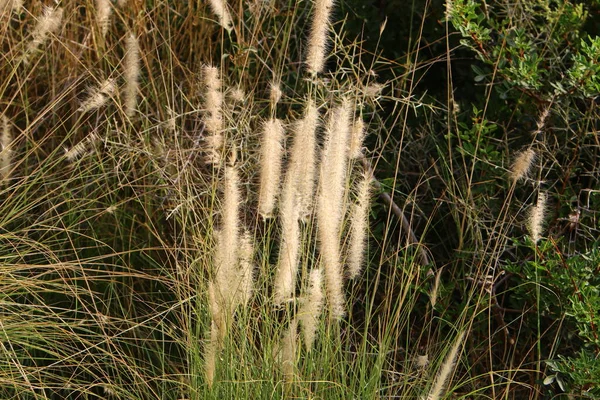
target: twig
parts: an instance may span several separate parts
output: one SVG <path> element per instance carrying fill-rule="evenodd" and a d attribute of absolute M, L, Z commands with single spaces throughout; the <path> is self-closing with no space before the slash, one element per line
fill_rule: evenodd
<path fill-rule="evenodd" d="M 392 212 L 400 221 L 402 229 L 408 237 L 410 244 L 417 244 L 417 250 L 421 265 L 427 265 L 430 263 L 430 259 L 421 245 L 419 240 L 412 229 L 409 221 L 402 210 L 393 200 L 389 193 L 382 191 L 382 185 L 378 180 L 374 178 L 374 172 L 369 160 L 363 156 L 362 159 L 363 166 L 370 174 L 373 178 L 373 184 L 380 192 L 379 196 L 386 205 L 390 208 Z"/>

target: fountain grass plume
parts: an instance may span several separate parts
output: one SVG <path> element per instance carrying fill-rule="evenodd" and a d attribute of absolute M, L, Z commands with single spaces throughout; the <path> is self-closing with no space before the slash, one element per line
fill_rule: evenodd
<path fill-rule="evenodd" d="M 260 153 L 260 172 L 259 199 L 259 212 L 264 218 L 268 218 L 272 217 L 278 190 L 280 185 L 283 150 L 282 142 L 284 137 L 284 130 L 282 122 L 277 119 L 271 119 L 264 122 L 262 129 L 263 134 Z"/>

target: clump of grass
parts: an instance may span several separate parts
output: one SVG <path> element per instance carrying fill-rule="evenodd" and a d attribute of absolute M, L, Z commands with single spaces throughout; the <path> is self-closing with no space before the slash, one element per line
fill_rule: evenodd
<path fill-rule="evenodd" d="M 401 251 L 374 240 L 381 262 L 367 250 L 373 172 L 355 161 L 367 161 L 366 146 L 387 141 L 376 100 L 384 87 L 356 84 L 371 75 L 360 59 L 361 47 L 329 33 L 333 2 L 316 0 L 306 56 L 306 72 L 289 60 L 302 58 L 299 47 L 288 41 L 306 36 L 301 22 L 309 10 L 306 2 L 291 3 L 285 13 L 274 4 L 242 3 L 234 10 L 225 2 L 211 1 L 209 5 L 228 35 L 214 35 L 214 27 L 193 4 L 158 2 L 151 11 L 143 3 L 91 1 L 78 5 L 90 24 L 75 22 L 72 4 L 46 10 L 37 21 L 32 8 L 24 15 L 32 30 L 8 28 L 7 52 L 29 64 L 28 69 L 10 68 L 5 77 L 6 103 L 2 123 L 1 156 L 2 198 L 4 235 L 0 239 L 2 263 L 1 301 L 8 306 L 1 311 L 8 363 L 0 375 L 13 386 L 0 390 L 2 397 L 56 397 L 177 398 L 239 398 L 281 394 L 343 398 L 378 395 L 387 390 L 421 395 L 428 382 L 396 383 L 381 371 L 400 371 L 397 342 L 407 323 L 419 273 Z M 64 62 L 65 69 L 51 70 L 33 58 L 60 29 L 60 45 L 46 54 L 49 66 Z M 82 102 L 77 99 L 84 78 L 97 82 Z M 340 57 L 328 75 L 324 75 L 328 48 Z M 363 143 L 366 120 L 374 143 Z M 22 134 L 15 140 L 10 134 L 11 127 Z M 112 80 L 115 70 L 122 70 L 121 78 Z M 404 103 L 390 95 L 395 107 Z M 231 151 L 235 156 L 226 161 L 223 155 Z"/>

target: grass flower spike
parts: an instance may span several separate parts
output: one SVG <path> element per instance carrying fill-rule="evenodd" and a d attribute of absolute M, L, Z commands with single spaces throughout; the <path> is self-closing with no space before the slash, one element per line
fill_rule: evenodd
<path fill-rule="evenodd" d="M 7 183 L 10 177 L 10 173 L 12 169 L 12 141 L 13 141 L 9 119 L 5 115 L 1 115 L 1 132 L 0 143 L 1 147 L 0 156 L 0 180 L 3 184 Z"/>
<path fill-rule="evenodd" d="M 536 244 L 541 238 L 546 210 L 546 205 L 547 197 L 545 192 L 539 192 L 538 197 L 536 205 L 531 208 L 528 219 L 527 223 L 527 227 L 529 231 L 531 239 Z"/>
<path fill-rule="evenodd" d="M 298 207 L 298 211 L 300 218 L 304 219 L 312 212 L 314 201 L 314 191 L 316 175 L 317 156 L 316 139 L 317 129 L 319 122 L 319 114 L 314 102 L 309 101 L 306 106 L 304 117 L 295 123 L 293 128 L 294 136 L 288 168 L 287 174 L 292 182 L 295 189 Z"/>
<path fill-rule="evenodd" d="M 360 274 L 364 261 L 364 255 L 366 250 L 369 206 L 370 206 L 370 187 L 372 179 L 369 172 L 365 172 L 362 177 L 358 185 L 357 194 L 357 202 L 351 207 L 350 242 L 348 253 L 348 274 L 350 279 L 354 279 Z"/>
<path fill-rule="evenodd" d="M 124 61 L 123 63 L 125 84 L 124 91 L 124 106 L 125 112 L 128 117 L 132 117 L 136 111 L 138 90 L 139 90 L 140 62 L 140 49 L 138 41 L 135 35 L 131 34 L 126 37 L 126 51 Z"/>
<path fill-rule="evenodd" d="M 228 31 L 231 31 L 233 27 L 232 19 L 228 10 L 226 0 L 209 0 L 210 5 L 213 11 L 218 18 L 221 26 Z"/>
<path fill-rule="evenodd" d="M 322 154 L 317 202 L 318 237 L 326 285 L 326 296 L 331 316 L 335 319 L 340 319 L 345 313 L 342 268 L 340 258 L 340 233 L 344 196 L 345 184 L 344 186 L 347 158 L 347 145 L 349 133 L 350 105 L 346 100 L 331 112 L 327 126 L 325 143 Z"/>
<path fill-rule="evenodd" d="M 61 27 L 63 16 L 63 8 L 57 8 L 45 7 L 41 16 L 38 20 L 37 24 L 32 34 L 32 39 L 26 49 L 23 60 L 26 65 L 29 64 L 31 55 L 47 40 L 50 35 L 57 32 Z"/>
<path fill-rule="evenodd" d="M 308 52 L 306 58 L 306 62 L 309 73 L 315 75 L 322 72 L 324 68 L 327 49 L 327 40 L 330 15 L 334 4 L 334 0 L 315 0 L 312 21 L 312 25 L 308 41 Z"/>
<path fill-rule="evenodd" d="M 319 321 L 322 312 L 324 300 L 323 289 L 323 274 L 321 268 L 316 268 L 310 271 L 309 278 L 309 285 L 306 293 L 301 300 L 301 305 L 298 312 L 298 316 L 305 345 L 307 352 L 311 352 L 315 339 Z"/>
<path fill-rule="evenodd" d="M 283 150 L 282 141 L 284 137 L 284 129 L 281 121 L 277 119 L 270 119 L 264 123 L 262 129 L 263 135 L 260 156 L 260 168 L 259 211 L 263 218 L 270 218 L 272 215 L 278 190 L 280 185 Z"/>

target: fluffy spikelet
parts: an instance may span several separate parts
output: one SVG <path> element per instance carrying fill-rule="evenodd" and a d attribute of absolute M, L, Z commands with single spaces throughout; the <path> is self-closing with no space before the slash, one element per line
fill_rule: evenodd
<path fill-rule="evenodd" d="M 238 248 L 240 244 L 239 223 L 239 208 L 240 204 L 239 177 L 236 169 L 232 165 L 225 168 L 224 189 L 221 214 L 222 222 L 220 231 L 215 232 L 215 239 L 216 243 L 213 262 L 214 268 L 214 284 L 209 286 L 209 300 L 212 308 L 215 312 L 210 312 L 217 327 L 221 341 L 227 335 L 229 327 L 235 308 L 242 297 L 241 291 L 242 279 L 238 262 L 239 254 Z"/>
<path fill-rule="evenodd" d="M 517 182 L 521 179 L 526 178 L 531 167 L 536 157 L 536 153 L 533 149 L 529 149 L 519 153 L 515 159 L 511 167 L 510 175 L 513 182 Z"/>
<path fill-rule="evenodd" d="M 297 345 L 297 327 L 298 323 L 296 319 L 293 319 L 281 339 L 281 366 L 285 382 L 290 383 L 294 381 L 294 374 L 296 361 Z"/>
<path fill-rule="evenodd" d="M 239 262 L 240 268 L 239 272 L 240 278 L 240 282 L 238 291 L 239 295 L 239 300 L 236 302 L 246 308 L 251 299 L 254 286 L 253 282 L 254 278 L 254 271 L 253 256 L 254 250 L 252 237 L 250 233 L 245 231 L 240 240 L 239 253 Z"/>
<path fill-rule="evenodd" d="M 97 23 L 100 30 L 101 35 L 104 40 L 108 32 L 110 24 L 110 19 L 112 12 L 112 8 L 110 0 L 96 0 Z"/>
<path fill-rule="evenodd" d="M 240 103 L 244 103 L 246 99 L 246 95 L 244 91 L 243 91 L 241 87 L 236 87 L 229 92 L 229 97 L 233 102 Z"/>
<path fill-rule="evenodd" d="M 222 231 L 224 237 L 225 243 L 231 245 L 231 247 L 227 247 L 233 254 L 239 243 L 239 208 L 241 203 L 240 184 L 239 175 L 235 166 L 227 166 L 225 169 L 225 175 L 224 180 L 225 184 L 224 193 L 224 201 L 222 215 L 223 218 Z M 235 265 L 235 259 L 233 259 L 232 265 Z"/>
<path fill-rule="evenodd" d="M 221 80 L 219 76 L 219 72 L 217 68 L 212 66 L 204 66 L 203 70 L 204 84 L 206 88 L 205 97 L 205 106 L 206 114 L 204 120 L 206 130 L 208 134 L 205 139 L 207 146 L 207 162 L 218 164 L 221 158 L 220 151 L 223 144 L 223 138 L 222 134 L 223 128 L 222 105 L 223 101 L 223 95 L 221 89 Z"/>
<path fill-rule="evenodd" d="M 98 136 L 93 133 L 86 138 L 71 148 L 64 147 L 65 153 L 65 157 L 69 162 L 73 162 L 84 154 L 88 151 L 88 145 L 92 144 L 98 140 Z"/>
<path fill-rule="evenodd" d="M 349 103 L 344 101 L 340 106 L 336 107 L 330 115 L 326 131 L 326 139 L 322 154 L 320 173 L 320 187 L 317 204 L 318 238 L 320 246 L 322 261 L 324 268 L 326 288 L 326 295 L 331 317 L 335 319 L 341 319 L 345 313 L 342 276 L 342 268 L 340 258 L 340 247 L 339 238 L 344 196 L 344 186 L 347 158 L 347 146 L 349 131 L 350 110 Z"/>
<path fill-rule="evenodd" d="M 349 157 L 352 159 L 359 159 L 362 155 L 362 146 L 365 135 L 365 126 L 364 121 L 359 116 L 355 121 L 353 125 L 351 134 L 350 138 L 349 151 Z"/>
<path fill-rule="evenodd" d="M 444 388 L 444 387 L 454 368 L 454 366 L 466 332 L 464 330 L 457 338 L 435 378 L 433 385 L 428 395 L 427 400 L 439 400 Z"/>
<path fill-rule="evenodd" d="M 298 209 L 296 205 L 293 181 L 286 178 L 280 207 L 282 234 L 277 270 L 275 275 L 274 292 L 274 304 L 279 305 L 293 297 L 295 290 L 297 270 L 298 270 L 298 257 L 300 246 L 300 230 L 298 218 Z"/>
<path fill-rule="evenodd" d="M 430 300 L 431 308 L 434 309 L 437 302 L 438 295 L 442 272 L 442 268 L 441 267 L 435 275 L 434 285 L 433 286 L 430 293 Z"/>
<path fill-rule="evenodd" d="M 24 55 L 23 62 L 27 65 L 29 62 L 31 54 L 35 52 L 38 48 L 41 45 L 46 41 L 50 34 L 57 32 L 61 27 L 63 15 L 63 8 L 58 8 L 44 7 L 42 16 L 40 17 L 36 26 L 32 34 L 32 40 L 28 45 Z"/>
<path fill-rule="evenodd" d="M 0 145 L 2 146 L 0 154 L 0 181 L 2 184 L 6 184 L 10 177 L 10 173 L 12 169 L 12 134 L 9 120 L 5 115 L 1 115 L 1 130 Z"/>
<path fill-rule="evenodd" d="M 313 205 L 316 167 L 316 133 L 319 121 L 319 113 L 313 101 L 311 101 L 307 104 L 304 117 L 295 124 L 294 129 L 294 137 L 287 174 L 294 183 L 296 190 L 299 217 L 305 218 L 311 213 Z"/>
<path fill-rule="evenodd" d="M 218 264 L 216 264 L 217 272 L 216 270 L 217 287 L 223 298 L 224 306 L 227 310 L 227 315 L 231 315 L 235 306 L 237 288 L 232 284 L 239 280 L 239 274 L 237 270 L 238 262 L 238 247 L 240 243 L 239 236 L 239 209 L 241 202 L 241 197 L 239 189 L 239 177 L 236 168 L 228 165 L 225 169 L 223 202 L 222 215 L 222 225 L 218 242 L 220 259 Z"/>
<path fill-rule="evenodd" d="M 222 27 L 228 31 L 232 31 L 233 25 L 232 20 L 227 7 L 225 0 L 209 0 L 210 5 L 213 11 L 218 18 L 219 19 L 219 23 Z"/>
<path fill-rule="evenodd" d="M 139 88 L 140 62 L 140 49 L 138 41 L 135 35 L 131 34 L 126 37 L 126 51 L 124 61 L 124 77 L 125 81 L 124 94 L 124 104 L 125 112 L 128 117 L 132 117 L 136 110 L 137 100 L 137 96 Z"/>
<path fill-rule="evenodd" d="M 225 335 L 226 331 L 226 322 L 227 318 L 225 314 L 225 311 L 222 306 L 223 304 L 222 298 L 217 287 L 218 283 L 210 281 L 208 285 L 208 292 L 209 310 L 211 317 L 212 325 L 214 325 L 214 329 L 217 334 L 215 338 L 217 343 L 220 343 Z"/>
<path fill-rule="evenodd" d="M 545 214 L 547 197 L 545 192 L 540 192 L 538 195 L 537 204 L 531 208 L 528 219 L 527 224 L 528 229 L 530 233 L 531 238 L 534 243 L 537 243 L 541 237 L 543 226 Z"/>
<path fill-rule="evenodd" d="M 314 11 L 312 21 L 312 25 L 308 41 L 308 51 L 306 61 L 309 73 L 314 75 L 322 72 L 325 62 L 325 55 L 327 51 L 328 27 L 331 11 L 334 4 L 334 0 L 315 0 Z"/>
<path fill-rule="evenodd" d="M 273 82 L 271 82 L 270 87 L 270 98 L 271 106 L 274 107 L 278 104 L 281 99 L 283 94 L 279 83 Z"/>
<path fill-rule="evenodd" d="M 23 6 L 23 0 L 0 0 L 0 17 L 3 13 L 12 11 L 14 12 L 18 12 Z"/>
<path fill-rule="evenodd" d="M 272 217 L 275 201 L 280 183 L 281 175 L 281 166 L 283 151 L 282 141 L 284 137 L 284 130 L 283 125 L 279 119 L 270 119 L 264 123 L 262 128 L 263 134 L 260 156 L 260 166 L 261 170 L 260 175 L 259 208 L 259 212 L 264 218 L 268 218 Z"/>
<path fill-rule="evenodd" d="M 115 93 L 116 87 L 115 83 L 113 79 L 109 79 L 103 82 L 102 82 L 99 88 L 92 89 L 88 98 L 80 105 L 79 111 L 84 112 L 88 112 L 99 108 L 105 105 L 109 98 Z"/>
<path fill-rule="evenodd" d="M 356 278 L 362 269 L 366 247 L 367 239 L 368 213 L 370 204 L 371 185 L 372 179 L 369 172 L 365 172 L 361 180 L 358 185 L 357 196 L 357 202 L 353 205 L 351 213 L 350 243 L 348 251 L 348 275 L 350 279 Z"/>
<path fill-rule="evenodd" d="M 323 276 L 321 268 L 317 268 L 310 271 L 309 278 L 309 286 L 306 294 L 302 299 L 300 308 L 298 312 L 298 316 L 301 326 L 301 330 L 307 352 L 310 352 L 313 346 L 320 316 L 322 312 L 324 300 L 323 289 Z"/>

